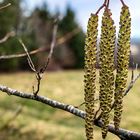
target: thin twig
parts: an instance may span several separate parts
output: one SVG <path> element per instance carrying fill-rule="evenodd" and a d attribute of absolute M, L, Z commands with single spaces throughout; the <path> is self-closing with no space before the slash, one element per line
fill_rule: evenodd
<path fill-rule="evenodd" d="M 28 52 L 27 48 L 21 39 L 19 39 L 20 44 L 21 44 L 24 49 L 25 53 L 26 52 L 28 63 L 32 71 L 36 73 L 37 87 L 36 92 L 35 89 L 34 85 L 33 87 L 33 94 L 36 96 L 40 89 L 40 82 L 42 77 L 40 76 L 40 72 L 37 72 L 37 71 L 33 62 L 31 58 L 29 53 Z"/>
<path fill-rule="evenodd" d="M 8 33 L 1 39 L 0 40 L 0 44 L 6 42 L 10 37 L 14 37 L 15 36 L 15 32 L 13 31 L 12 31 Z"/>
<path fill-rule="evenodd" d="M 74 30 L 73 31 L 68 33 L 62 37 L 61 36 L 58 40 L 57 38 L 56 46 L 58 46 L 66 42 L 70 39 L 75 35 L 78 33 L 79 33 L 80 29 L 78 28 Z M 28 55 L 26 53 L 22 53 L 20 54 L 16 54 L 8 55 L 4 55 L 0 56 L 0 60 L 6 59 L 10 59 L 24 57 Z M 43 48 L 39 48 L 29 52 L 30 55 L 36 54 L 44 51 L 47 51 L 51 50 L 47 47 L 41 47 Z"/>
<path fill-rule="evenodd" d="M 31 58 L 29 53 L 28 52 L 27 48 L 21 39 L 19 39 L 20 44 L 21 44 L 24 49 L 25 53 L 26 52 L 28 63 L 32 71 L 36 73 L 37 87 L 36 91 L 34 86 L 31 88 L 33 88 L 33 92 L 34 96 L 36 96 L 40 89 L 40 84 L 42 77 L 40 76 L 40 72 L 37 71 L 33 62 Z"/>
<path fill-rule="evenodd" d="M 135 67 L 133 66 L 135 66 L 134 59 L 133 55 L 131 50 L 130 49 L 130 53 L 132 61 L 132 68 L 131 81 L 135 80 L 134 79 L 134 71 Z"/>
<path fill-rule="evenodd" d="M 41 68 L 41 72 L 44 73 L 45 72 L 52 57 L 52 56 L 56 42 L 56 38 L 58 26 L 57 22 L 54 26 L 52 38 L 51 46 L 50 47 L 50 51 L 48 56 L 47 59 L 45 66 Z"/>
<path fill-rule="evenodd" d="M 104 2 L 102 6 L 97 10 L 96 14 L 97 16 L 100 11 L 101 10 L 105 7 L 106 7 L 107 0 L 104 0 Z"/>
<path fill-rule="evenodd" d="M 36 70 L 33 62 L 28 52 L 27 48 L 23 42 L 22 39 L 19 39 L 19 41 L 23 48 L 26 53 L 27 57 L 28 63 L 31 69 L 35 72 L 36 72 Z"/>
<path fill-rule="evenodd" d="M 35 87 L 33 85 L 33 92 L 34 96 L 38 96 L 37 95 L 40 89 L 40 86 L 42 77 L 40 72 L 37 72 L 36 75 L 37 84 L 37 88 L 35 92 Z"/>
<path fill-rule="evenodd" d="M 131 81 L 135 80 L 134 79 L 134 69 L 132 67 L 131 77 Z"/>
<path fill-rule="evenodd" d="M 53 29 L 52 42 L 51 43 L 49 55 L 48 54 L 47 60 L 45 66 L 44 66 L 39 70 L 40 71 L 36 73 L 37 85 L 37 90 L 34 92 L 33 92 L 35 96 L 37 95 L 40 89 L 40 85 L 43 73 L 45 72 L 52 57 L 52 56 L 56 42 L 56 37 L 58 25 L 56 22 Z M 34 91 L 34 86 L 33 89 Z"/>
<path fill-rule="evenodd" d="M 123 0 L 120 0 L 123 6 L 127 6 L 126 5 Z"/>
<path fill-rule="evenodd" d="M 76 106 L 75 107 L 75 108 L 79 108 L 85 104 L 85 102 L 81 103 L 80 105 Z"/>
<path fill-rule="evenodd" d="M 8 55 L 4 55 L 0 56 L 0 60 L 10 59 L 17 58 L 25 57 L 28 55 L 26 53 L 22 53 L 20 54 L 16 54 Z M 30 55 L 36 54 L 47 50 L 49 49 L 45 47 L 41 47 L 43 48 L 39 48 L 29 52 Z"/>
<path fill-rule="evenodd" d="M 140 74 L 139 74 L 132 80 L 131 81 L 129 85 L 124 94 L 125 97 L 133 87 L 136 81 L 140 78 Z"/>
<path fill-rule="evenodd" d="M 21 44 L 24 49 L 25 53 L 26 52 L 28 63 L 32 71 L 33 70 L 36 74 L 37 86 L 36 91 L 34 85 L 33 87 L 33 92 L 34 96 L 38 96 L 37 95 L 40 89 L 40 85 L 42 77 L 42 75 L 46 70 L 52 56 L 55 44 L 56 44 L 56 36 L 57 32 L 58 24 L 55 24 L 54 26 L 52 40 L 49 54 L 47 60 L 46 65 L 45 63 L 45 67 L 44 65 L 39 71 L 37 71 L 33 62 L 27 49 L 27 48 L 21 39 L 19 39 L 20 44 Z"/>
<path fill-rule="evenodd" d="M 110 8 L 109 7 L 110 0 L 107 0 L 106 9 Z"/>
<path fill-rule="evenodd" d="M 9 3 L 5 5 L 0 7 L 0 10 L 4 9 L 12 5 L 10 4 L 12 3 Z"/>

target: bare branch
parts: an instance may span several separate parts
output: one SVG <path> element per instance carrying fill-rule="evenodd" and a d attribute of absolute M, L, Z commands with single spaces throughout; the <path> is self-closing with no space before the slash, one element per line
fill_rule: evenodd
<path fill-rule="evenodd" d="M 131 81 L 127 89 L 124 94 L 125 97 L 133 87 L 136 81 L 140 78 L 140 74 L 138 74 L 135 78 L 131 79 Z"/>
<path fill-rule="evenodd" d="M 44 73 L 47 68 L 52 56 L 54 49 L 54 48 L 56 44 L 56 38 L 58 26 L 58 24 L 55 24 L 54 27 L 53 31 L 52 40 L 50 48 L 50 50 L 49 54 L 47 58 L 47 61 L 44 67 L 42 67 L 41 72 L 42 73 Z"/>
<path fill-rule="evenodd" d="M 65 104 L 48 98 L 43 96 L 38 96 L 40 95 L 34 96 L 33 94 L 21 92 L 18 91 L 5 86 L 0 85 L 0 91 L 2 91 L 1 93 L 3 92 L 8 94 L 9 95 L 13 95 L 19 97 L 28 99 L 37 101 L 50 106 L 54 108 L 60 109 L 68 112 L 79 117 L 84 119 L 85 117 L 85 112 L 74 107 L 75 106 Z M 140 134 L 135 132 L 123 129 L 120 128 L 118 131 L 116 131 L 113 125 L 109 125 L 109 132 L 110 132 L 114 134 L 119 137 L 121 136 L 124 137 L 128 140 L 140 140 Z M 100 127 L 102 126 L 102 122 L 100 120 L 96 119 L 94 123 L 96 126 Z"/>
<path fill-rule="evenodd" d="M 21 39 L 19 39 L 19 41 L 23 48 L 26 53 L 27 57 L 28 63 L 31 69 L 35 72 L 36 72 L 36 70 L 32 60 L 28 52 L 27 48 Z"/>
<path fill-rule="evenodd" d="M 40 89 L 40 85 L 43 73 L 45 72 L 52 57 L 52 56 L 56 42 L 56 37 L 58 25 L 56 22 L 53 29 L 52 42 L 51 43 L 49 55 L 48 54 L 47 60 L 45 66 L 44 66 L 39 70 L 40 71 L 36 73 L 37 85 L 37 89 L 38 90 L 34 91 L 34 87 L 33 86 L 33 91 L 35 92 L 33 92 L 35 96 L 37 95 Z"/>
<path fill-rule="evenodd" d="M 56 36 L 57 32 L 58 24 L 55 24 L 54 26 L 52 40 L 50 48 L 50 51 L 48 56 L 47 59 L 45 66 L 42 67 L 38 72 L 36 71 L 37 86 L 37 90 L 35 92 L 34 87 L 33 85 L 33 92 L 35 96 L 37 95 L 40 89 L 40 85 L 43 73 L 44 73 L 47 68 L 48 65 L 52 56 L 55 44 L 56 44 Z"/>
<path fill-rule="evenodd" d="M 60 45 L 64 43 L 70 39 L 75 35 L 78 33 L 79 33 L 80 29 L 78 28 L 72 31 L 73 32 L 68 33 L 62 37 L 58 39 L 57 38 L 56 45 L 56 46 Z M 27 55 L 26 53 L 20 53 L 22 54 L 18 54 L 6 55 L 0 56 L 0 60 L 4 59 L 8 59 L 17 58 L 28 56 Z M 49 48 L 47 47 L 41 47 L 43 48 L 39 48 L 29 52 L 30 55 L 36 54 L 40 52 L 47 51 L 49 51 Z"/>
<path fill-rule="evenodd" d="M 107 0 L 104 0 L 104 2 L 102 6 L 97 10 L 96 14 L 97 16 L 100 11 L 101 10 L 106 6 Z"/>
<path fill-rule="evenodd" d="M 72 31 L 66 34 L 62 37 L 61 37 L 56 41 L 56 45 L 60 45 L 66 42 L 81 31 L 79 30 L 81 29 L 77 28 Z"/>
<path fill-rule="evenodd" d="M 8 33 L 1 39 L 0 40 L 0 44 L 6 42 L 10 37 L 14 37 L 15 36 L 15 32 L 13 31 L 12 31 Z"/>
<path fill-rule="evenodd" d="M 84 105 L 85 105 L 85 102 L 83 102 L 79 105 L 74 107 L 77 108 L 78 108 L 78 109 Z"/>
<path fill-rule="evenodd" d="M 134 79 L 134 69 L 132 68 L 131 80 L 132 82 Z"/>
<path fill-rule="evenodd" d="M 0 60 L 6 59 L 10 59 L 24 57 L 28 55 L 25 53 L 20 53 L 22 54 L 18 54 L 6 55 L 0 56 Z M 31 55 L 41 52 L 48 50 L 46 47 L 42 47 L 42 48 L 37 49 L 30 52 L 28 53 Z"/>
<path fill-rule="evenodd" d="M 33 62 L 31 58 L 29 53 L 28 52 L 27 48 L 21 39 L 19 39 L 20 44 L 21 44 L 24 49 L 25 52 L 27 56 L 28 63 L 32 71 L 34 71 L 36 74 L 37 85 L 37 89 L 35 91 L 35 87 L 33 85 L 33 93 L 35 97 L 38 93 L 40 89 L 40 85 L 42 77 L 42 75 L 46 70 L 52 56 L 55 44 L 56 44 L 56 36 L 57 32 L 58 24 L 55 24 L 54 27 L 53 32 L 51 45 L 50 48 L 51 46 L 50 50 L 47 60 L 46 65 L 45 63 L 45 67 L 44 65 L 39 71 L 37 71 Z"/>
<path fill-rule="evenodd" d="M 4 9 L 12 5 L 10 4 L 12 3 L 9 3 L 5 5 L 0 7 L 0 10 Z"/>
<path fill-rule="evenodd" d="M 40 89 L 40 87 L 42 76 L 40 72 L 37 72 L 36 75 L 37 84 L 37 88 L 35 92 L 35 89 L 33 85 L 33 93 L 35 97 L 38 93 Z"/>
<path fill-rule="evenodd" d="M 123 0 L 120 0 L 123 6 L 127 6 L 126 5 Z"/>
<path fill-rule="evenodd" d="M 36 73 L 37 87 L 36 91 L 34 85 L 33 88 L 33 94 L 36 96 L 40 89 L 40 83 L 42 78 L 39 71 L 38 73 L 37 70 L 36 71 L 35 66 L 28 52 L 27 48 L 21 39 L 19 39 L 20 44 L 21 44 L 25 51 L 27 56 L 28 63 L 32 71 Z"/>

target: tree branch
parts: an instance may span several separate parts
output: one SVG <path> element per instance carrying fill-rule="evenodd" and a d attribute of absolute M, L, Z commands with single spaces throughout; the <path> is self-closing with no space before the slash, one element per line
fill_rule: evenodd
<path fill-rule="evenodd" d="M 124 94 L 125 97 L 128 93 L 133 87 L 136 81 L 140 78 L 140 74 L 139 74 L 134 78 L 133 70 L 132 69 L 132 74 L 131 81 L 129 85 Z"/>
<path fill-rule="evenodd" d="M 97 10 L 96 15 L 98 15 L 98 14 L 102 8 L 104 8 L 106 5 L 107 0 L 104 0 L 104 2 L 102 6 Z"/>
<path fill-rule="evenodd" d="M 6 42 L 10 37 L 14 37 L 15 36 L 15 32 L 13 31 L 12 31 L 8 33 L 1 39 L 0 40 L 0 44 Z"/>
<path fill-rule="evenodd" d="M 56 39 L 57 33 L 58 25 L 59 24 L 55 23 L 52 36 L 52 42 L 51 42 L 49 55 L 48 55 L 46 63 L 40 70 L 41 73 L 44 73 L 46 70 L 52 57 L 55 45 L 56 45 Z"/>
<path fill-rule="evenodd" d="M 12 3 L 9 3 L 5 5 L 0 7 L 0 10 L 4 9 L 12 5 L 10 4 Z"/>
<path fill-rule="evenodd" d="M 120 0 L 123 6 L 127 6 L 126 5 L 123 0 Z"/>
<path fill-rule="evenodd" d="M 34 64 L 28 52 L 27 48 L 23 42 L 22 39 L 19 39 L 19 41 L 23 48 L 27 56 L 28 63 L 30 67 L 33 72 L 36 72 L 36 69 Z"/>
<path fill-rule="evenodd" d="M 5 86 L 0 85 L 0 91 L 1 91 L 8 94 L 8 95 L 12 95 L 17 96 L 19 97 L 28 99 L 37 101 L 50 106 L 54 108 L 60 109 L 68 112 L 83 119 L 85 118 L 85 112 L 74 107 L 75 106 L 65 104 L 48 98 L 43 96 L 38 96 L 40 95 L 34 96 L 33 94 L 21 92 L 10 88 Z M 109 125 L 109 132 L 110 132 L 114 134 L 120 138 L 121 137 L 123 137 L 127 139 L 128 140 L 140 140 L 140 134 L 132 131 L 127 130 L 120 128 L 117 132 L 115 129 L 113 125 Z M 96 126 L 100 127 L 102 126 L 102 122 L 100 120 L 96 119 L 94 123 Z"/>
<path fill-rule="evenodd" d="M 58 38 L 56 41 L 56 46 L 60 45 L 64 43 L 70 39 L 75 35 L 78 33 L 79 33 L 80 29 L 78 28 L 74 30 L 73 31 L 68 33 L 62 37 Z M 24 57 L 28 55 L 25 53 L 21 53 L 19 54 L 5 55 L 0 56 L 0 60 L 6 59 L 10 59 Z M 43 48 L 39 48 L 29 52 L 30 55 L 36 54 L 40 52 L 48 51 L 51 49 L 47 47 L 41 47 Z"/>

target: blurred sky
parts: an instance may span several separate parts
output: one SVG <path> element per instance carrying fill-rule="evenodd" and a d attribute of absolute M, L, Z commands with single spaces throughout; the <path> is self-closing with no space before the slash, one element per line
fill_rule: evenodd
<path fill-rule="evenodd" d="M 65 13 L 65 9 L 68 4 L 71 6 L 76 13 L 76 17 L 81 26 L 83 27 L 84 31 L 86 31 L 86 29 L 87 21 L 90 15 L 90 13 L 95 13 L 100 6 L 101 6 L 104 1 L 105 0 L 24 0 L 23 7 L 25 7 L 28 9 L 27 12 L 31 11 L 35 6 L 43 5 L 41 4 L 44 2 L 46 2 L 48 5 L 49 9 L 53 12 L 57 9 L 55 8 L 59 9 L 62 14 Z M 140 38 L 140 0 L 124 0 L 126 4 L 130 7 L 132 18 L 132 37 L 135 37 Z M 118 30 L 119 24 L 119 15 L 121 7 L 121 5 L 120 0 L 110 0 L 110 7 L 112 11 L 113 15 L 113 19 L 115 20 L 115 24 L 116 24 Z M 102 12 L 101 13 L 102 15 Z"/>

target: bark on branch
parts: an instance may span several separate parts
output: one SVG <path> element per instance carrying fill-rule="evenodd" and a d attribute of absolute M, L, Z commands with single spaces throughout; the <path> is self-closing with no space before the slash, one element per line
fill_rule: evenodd
<path fill-rule="evenodd" d="M 12 89 L 8 87 L 0 85 L 0 91 L 2 91 L 1 93 L 3 92 L 9 94 L 7 95 L 11 95 L 18 96 L 19 97 L 28 99 L 37 101 L 50 106 L 54 108 L 60 109 L 68 112 L 83 119 L 85 118 L 85 112 L 74 107 L 74 106 L 66 104 L 50 99 L 46 97 L 42 96 L 39 95 L 35 96 L 33 94 L 21 92 L 14 89 Z M 109 125 L 109 132 L 113 133 L 114 134 L 120 138 L 123 137 L 128 140 L 140 140 L 140 134 L 132 131 L 126 130 L 121 128 L 117 131 L 116 132 L 113 125 Z M 94 124 L 99 127 L 103 126 L 102 125 L 102 122 L 99 120 L 95 120 Z"/>

